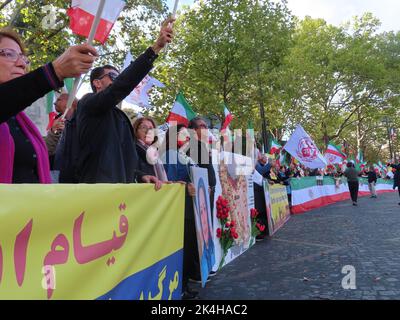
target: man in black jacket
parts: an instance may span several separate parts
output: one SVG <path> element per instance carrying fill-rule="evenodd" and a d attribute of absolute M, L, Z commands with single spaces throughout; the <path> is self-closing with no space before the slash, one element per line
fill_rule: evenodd
<path fill-rule="evenodd" d="M 206 121 L 200 117 L 196 117 L 189 122 L 189 128 L 195 131 L 191 133 L 194 135 L 194 139 L 189 140 L 194 143 L 190 145 L 190 156 L 199 167 L 207 169 L 208 173 L 208 179 L 210 190 L 210 198 L 211 212 L 213 212 L 214 204 L 214 198 L 216 182 L 216 178 L 209 147 L 208 146 L 208 141 L 209 137 L 208 132 L 208 127 Z"/>
<path fill-rule="evenodd" d="M 398 190 L 400 196 L 400 164 L 396 165 L 394 164 L 390 164 L 390 167 L 394 168 L 396 170 L 394 175 L 394 179 L 393 190 L 397 189 L 396 188 L 397 186 Z M 400 203 L 399 204 L 400 206 Z"/>
<path fill-rule="evenodd" d="M 371 198 L 377 198 L 376 188 L 377 180 L 377 174 L 376 174 L 374 166 L 371 165 L 368 172 L 368 179 L 369 189 L 371 194 Z"/>
<path fill-rule="evenodd" d="M 76 115 L 79 147 L 79 154 L 77 166 L 77 174 L 80 183 L 132 183 L 139 180 L 148 183 L 157 183 L 157 177 L 142 174 L 137 170 L 138 158 L 135 145 L 133 129 L 129 119 L 117 106 L 142 80 L 152 68 L 157 55 L 173 37 L 171 25 L 175 19 L 169 18 L 162 25 L 159 37 L 153 46 L 149 48 L 133 62 L 120 75 L 117 69 L 109 65 L 97 68 L 92 71 L 90 78 L 91 85 L 94 93 L 87 94 L 79 102 Z"/>

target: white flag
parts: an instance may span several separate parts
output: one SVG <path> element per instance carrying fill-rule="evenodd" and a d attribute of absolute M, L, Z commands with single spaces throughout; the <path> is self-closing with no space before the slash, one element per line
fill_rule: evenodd
<path fill-rule="evenodd" d="M 140 107 L 148 109 L 152 107 L 149 102 L 149 93 L 151 89 L 155 86 L 163 88 L 165 85 L 156 79 L 147 75 L 146 75 L 144 79 L 138 84 L 130 94 L 130 95 L 125 98 L 125 101 L 128 103 L 134 104 Z M 126 69 L 129 65 L 133 59 L 133 57 L 129 51 L 124 62 L 124 69 Z"/>
<path fill-rule="evenodd" d="M 285 150 L 294 157 L 301 163 L 310 169 L 325 168 L 327 164 L 326 160 L 317 147 L 309 135 L 304 130 L 299 124 L 289 140 L 286 144 L 283 149 Z"/>

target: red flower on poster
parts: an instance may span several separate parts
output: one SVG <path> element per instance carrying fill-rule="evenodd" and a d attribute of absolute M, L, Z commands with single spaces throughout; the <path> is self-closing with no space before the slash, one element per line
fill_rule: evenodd
<path fill-rule="evenodd" d="M 237 233 L 235 228 L 236 226 L 236 222 L 230 219 L 230 209 L 228 205 L 228 201 L 221 196 L 217 200 L 217 217 L 220 223 L 221 227 L 217 229 L 217 238 L 219 238 L 223 254 L 219 267 L 220 270 L 224 264 L 226 255 L 229 249 L 234 246 L 236 238 L 237 240 L 239 236 Z"/>
<path fill-rule="evenodd" d="M 253 207 L 250 211 L 251 215 L 252 229 L 252 236 L 255 237 L 259 235 L 265 230 L 266 226 L 258 221 L 259 212 L 254 208 Z"/>

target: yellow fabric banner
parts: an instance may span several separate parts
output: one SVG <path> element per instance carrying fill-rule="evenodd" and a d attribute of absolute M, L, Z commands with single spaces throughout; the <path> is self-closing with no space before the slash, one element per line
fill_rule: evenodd
<path fill-rule="evenodd" d="M 288 200 L 287 191 L 286 187 L 278 184 L 270 185 L 266 182 L 264 182 L 264 188 L 267 210 L 267 215 L 269 231 L 270 236 L 272 235 L 286 223 L 290 217 L 290 210 Z"/>
<path fill-rule="evenodd" d="M 180 299 L 181 292 L 185 189 L 180 185 L 166 185 L 157 193 L 152 185 L 113 185 L 107 184 L 83 185 L 0 185 L 0 299 Z"/>

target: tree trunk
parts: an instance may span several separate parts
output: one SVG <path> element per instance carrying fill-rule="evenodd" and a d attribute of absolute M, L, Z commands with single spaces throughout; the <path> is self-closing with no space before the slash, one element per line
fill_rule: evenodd
<path fill-rule="evenodd" d="M 357 155 L 359 151 L 362 150 L 362 141 L 363 137 L 362 132 L 362 128 L 361 111 L 361 106 L 360 108 L 357 112 L 357 127 L 356 131 L 357 145 Z"/>

